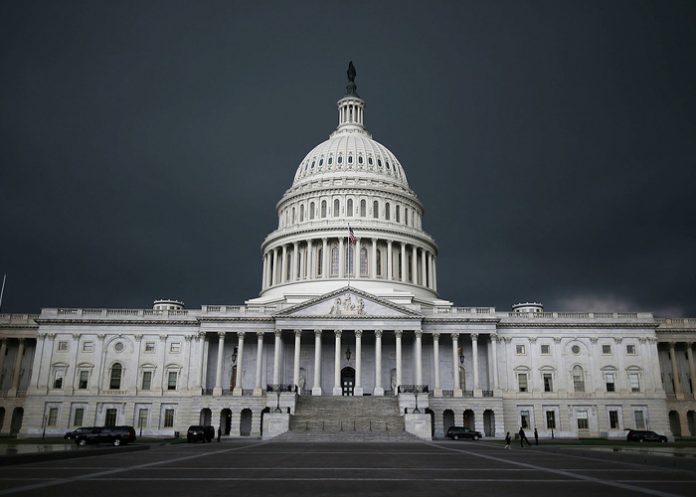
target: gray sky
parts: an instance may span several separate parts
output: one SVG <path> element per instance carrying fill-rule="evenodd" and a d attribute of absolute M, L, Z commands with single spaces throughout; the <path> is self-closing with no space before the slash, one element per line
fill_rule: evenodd
<path fill-rule="evenodd" d="M 291 182 L 298 163 L 337 125 L 335 102 L 344 93 L 347 61 L 356 64 L 358 91 L 367 102 L 366 123 L 374 137 L 397 155 L 426 210 L 423 226 L 439 243 L 439 295 L 460 305 L 492 305 L 503 311 L 517 301 L 542 300 L 548 310 L 638 310 L 696 317 L 696 5 L 695 1 L 361 2 L 5 1 L 0 4 L 0 273 L 8 272 L 3 312 L 36 312 L 42 307 L 149 307 L 155 297 L 182 298 L 188 305 L 240 303 L 259 294 L 261 275 L 260 243 L 277 225 L 275 205 Z"/>

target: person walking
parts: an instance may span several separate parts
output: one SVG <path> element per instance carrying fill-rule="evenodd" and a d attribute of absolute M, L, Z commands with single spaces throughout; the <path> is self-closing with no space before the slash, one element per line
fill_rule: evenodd
<path fill-rule="evenodd" d="M 539 446 L 539 438 L 537 429 L 535 426 L 534 431 L 535 445 Z"/>
<path fill-rule="evenodd" d="M 217 434 L 217 442 L 219 443 L 221 440 L 221 427 L 218 427 Z"/>
<path fill-rule="evenodd" d="M 510 432 L 507 432 L 505 439 L 505 447 L 503 448 L 510 450 L 511 446 L 511 437 Z"/>
<path fill-rule="evenodd" d="M 524 429 L 521 427 L 518 433 L 520 440 L 521 448 L 522 446 L 523 449 L 525 441 L 530 447 L 531 445 L 531 444 L 527 438 Z"/>

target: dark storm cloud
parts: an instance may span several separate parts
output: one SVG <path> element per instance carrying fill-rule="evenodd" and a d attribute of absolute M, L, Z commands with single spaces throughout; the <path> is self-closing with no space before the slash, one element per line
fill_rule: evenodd
<path fill-rule="evenodd" d="M 146 307 L 156 297 L 179 297 L 192 307 L 205 303 L 239 303 L 258 294 L 261 271 L 259 244 L 276 225 L 275 204 L 290 185 L 299 160 L 336 127 L 335 102 L 343 93 L 347 60 L 356 62 L 358 91 L 367 100 L 366 123 L 376 138 L 397 154 L 426 209 L 424 226 L 440 243 L 439 294 L 459 305 L 492 305 L 504 310 L 517 300 L 542 300 L 551 309 L 643 310 L 696 315 L 696 209 L 694 200 L 696 143 L 696 5 L 692 2 L 302 2 L 16 2 L 0 4 L 0 213 L 0 271 L 9 273 L 3 310 L 18 313 L 50 306 Z"/>

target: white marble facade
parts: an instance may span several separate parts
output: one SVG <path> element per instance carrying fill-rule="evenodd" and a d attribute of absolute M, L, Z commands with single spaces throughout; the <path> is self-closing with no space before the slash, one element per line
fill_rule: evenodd
<path fill-rule="evenodd" d="M 259 436 L 263 413 L 274 407 L 294 413 L 296 395 L 397 395 L 404 415 L 418 406 L 432 416 L 433 435 L 441 437 L 449 424 L 470 425 L 490 437 L 503 437 L 506 431 L 516 432 L 522 424 L 546 437 L 624 437 L 624 428 L 643 427 L 670 434 L 695 435 L 692 350 L 696 335 L 696 320 L 657 320 L 649 313 L 579 313 L 545 312 L 539 303 L 518 304 L 509 312 L 487 307 L 457 307 L 437 294 L 437 244 L 423 229 L 423 207 L 407 181 L 404 168 L 388 149 L 373 139 L 364 126 L 364 103 L 349 80 L 346 95 L 338 101 L 339 125 L 327 140 L 311 150 L 299 165 L 292 184 L 277 206 L 279 225 L 262 243 L 260 295 L 241 305 L 208 305 L 188 310 L 178 301 L 157 301 L 151 309 L 43 309 L 39 316 L 0 315 L 0 386 L 3 395 L 0 416 L 3 431 L 22 435 L 61 434 L 75 426 L 111 423 L 132 425 L 144 435 L 169 436 L 199 422 L 222 426 L 226 436 Z M 349 224 L 357 240 L 349 239 Z"/>

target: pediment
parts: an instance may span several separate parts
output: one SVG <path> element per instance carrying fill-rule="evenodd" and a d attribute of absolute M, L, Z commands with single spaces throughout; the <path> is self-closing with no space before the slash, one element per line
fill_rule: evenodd
<path fill-rule="evenodd" d="M 349 287 L 345 287 L 284 310 L 275 315 L 279 317 L 308 317 L 341 318 L 370 318 L 374 317 L 391 318 L 420 318 L 422 314 L 360 290 Z"/>

